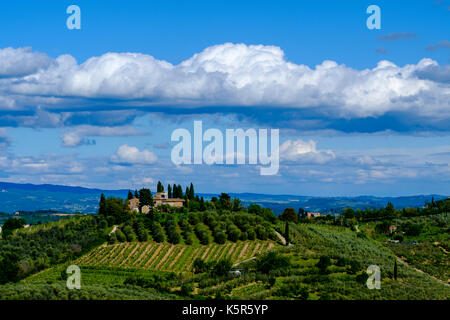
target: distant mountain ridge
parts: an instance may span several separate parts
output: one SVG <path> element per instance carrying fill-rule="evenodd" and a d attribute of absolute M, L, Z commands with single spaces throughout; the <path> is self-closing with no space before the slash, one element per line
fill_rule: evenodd
<path fill-rule="evenodd" d="M 7 182 L 0 182 L 0 211 L 11 213 L 18 211 L 53 210 L 70 213 L 76 212 L 87 213 L 93 213 L 97 211 L 100 194 L 103 193 L 107 196 L 126 198 L 129 189 L 111 190 L 94 189 L 76 186 L 67 186 L 47 184 L 38 185 L 32 184 L 19 184 Z M 287 207 L 292 207 L 297 210 L 301 207 L 309 211 L 327 213 L 339 213 L 344 207 L 360 208 L 385 206 L 388 202 L 392 202 L 396 208 L 411 207 L 422 207 L 426 201 L 431 201 L 432 197 L 436 200 L 447 198 L 448 196 L 434 194 L 397 197 L 358 196 L 354 197 L 327 197 L 261 194 L 253 193 L 229 193 L 232 198 L 236 197 L 241 199 L 244 205 L 251 203 L 256 203 L 272 209 L 275 213 L 279 214 Z M 209 199 L 218 194 L 199 193 L 199 196 Z"/>

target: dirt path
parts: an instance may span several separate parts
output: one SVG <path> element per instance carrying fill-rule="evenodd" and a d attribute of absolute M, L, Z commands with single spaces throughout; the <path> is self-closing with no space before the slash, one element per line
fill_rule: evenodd
<path fill-rule="evenodd" d="M 118 228 L 118 225 L 114 225 L 112 231 L 108 234 L 112 234 L 116 232 Z"/>
<path fill-rule="evenodd" d="M 255 255 L 254 257 L 252 257 L 248 259 L 241 261 L 233 265 L 232 267 L 235 267 L 242 263 L 243 263 L 256 259 Z"/>
<path fill-rule="evenodd" d="M 274 230 L 277 237 L 279 238 L 283 245 L 286 245 L 286 239 L 278 232 Z"/>

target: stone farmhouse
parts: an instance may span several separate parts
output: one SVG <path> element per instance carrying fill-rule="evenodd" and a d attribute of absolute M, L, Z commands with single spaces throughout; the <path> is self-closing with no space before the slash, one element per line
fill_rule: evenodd
<path fill-rule="evenodd" d="M 167 192 L 160 192 L 153 195 L 154 207 L 157 207 L 163 205 L 168 205 L 172 207 L 183 207 L 185 201 L 184 199 L 176 198 L 168 198 L 168 196 Z M 133 198 L 129 200 L 128 201 L 130 210 L 135 212 L 139 212 L 139 199 L 137 198 Z M 146 205 L 141 208 L 141 212 L 144 214 L 150 213 L 149 212 L 151 208 Z"/>
<path fill-rule="evenodd" d="M 320 215 L 320 213 L 318 212 L 307 212 L 307 218 L 312 218 L 321 216 Z"/>

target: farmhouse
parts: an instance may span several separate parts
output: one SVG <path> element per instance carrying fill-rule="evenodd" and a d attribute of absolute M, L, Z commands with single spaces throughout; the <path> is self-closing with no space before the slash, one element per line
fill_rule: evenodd
<path fill-rule="evenodd" d="M 160 192 L 153 195 L 154 207 L 157 207 L 163 205 L 168 205 L 172 207 L 183 207 L 185 201 L 184 199 L 176 198 L 169 198 L 167 193 L 165 192 Z M 133 198 L 128 200 L 129 207 L 131 211 L 135 212 L 139 212 L 139 199 L 137 198 Z M 147 214 L 150 210 L 151 208 L 149 206 L 145 205 L 146 206 L 142 206 L 141 211 L 142 213 Z"/>
<path fill-rule="evenodd" d="M 307 212 L 307 217 L 310 218 L 319 217 L 320 215 L 320 213 L 318 212 Z"/>
<path fill-rule="evenodd" d="M 176 198 L 168 198 L 168 193 L 166 192 L 159 192 L 154 194 L 153 198 L 155 207 L 166 204 L 167 205 L 174 207 L 183 207 L 183 205 L 185 201 L 184 199 Z"/>

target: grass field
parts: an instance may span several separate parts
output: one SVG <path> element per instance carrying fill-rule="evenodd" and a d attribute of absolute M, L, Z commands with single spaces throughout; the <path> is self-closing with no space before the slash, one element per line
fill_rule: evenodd
<path fill-rule="evenodd" d="M 262 252 L 268 251 L 274 247 L 275 243 L 271 241 L 239 241 L 235 243 L 229 242 L 222 245 L 216 244 L 212 244 L 204 246 L 189 246 L 181 244 L 175 245 L 167 243 L 143 242 L 128 242 L 110 245 L 105 244 L 97 248 L 76 260 L 74 264 L 82 266 L 109 267 L 123 269 L 158 270 L 160 271 L 181 272 L 191 271 L 193 263 L 197 257 L 207 262 L 212 261 L 218 261 L 225 258 L 229 259 L 234 263 L 240 262 L 250 258 Z"/>

